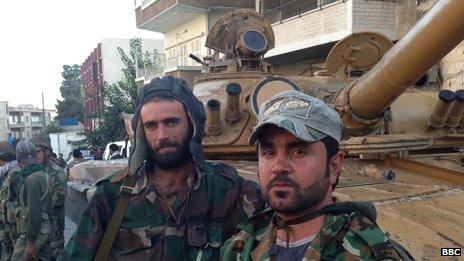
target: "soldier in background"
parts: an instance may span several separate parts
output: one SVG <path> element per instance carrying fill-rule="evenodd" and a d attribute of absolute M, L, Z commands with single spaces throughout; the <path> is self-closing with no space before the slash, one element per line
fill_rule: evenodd
<path fill-rule="evenodd" d="M 77 164 L 81 163 L 85 161 L 81 151 L 79 151 L 81 150 L 77 148 L 72 151 L 72 159 L 69 160 L 67 164 L 67 170 L 69 173 L 69 169 L 73 166 Z"/>
<path fill-rule="evenodd" d="M 19 237 L 15 244 L 12 260 L 31 260 L 35 259 L 42 260 L 50 260 L 50 240 L 52 227 L 50 221 L 53 210 L 52 199 L 52 189 L 50 185 L 49 176 L 44 170 L 44 166 L 37 163 L 36 149 L 33 143 L 29 141 L 19 141 L 16 147 L 16 152 L 17 160 L 21 168 L 20 175 L 23 180 L 19 197 L 20 209 L 18 216 L 17 225 L 19 232 Z"/>
<path fill-rule="evenodd" d="M 18 179 L 18 175 L 20 171 L 20 168 L 16 160 L 14 149 L 7 141 L 0 141 L 0 176 L 2 180 L 0 190 L 0 240 L 2 245 L 1 260 L 10 260 L 13 253 L 15 243 L 18 237 L 18 232 L 16 226 L 15 210 L 19 207 L 19 194 L 21 182 Z"/>
<path fill-rule="evenodd" d="M 31 141 L 36 147 L 37 162 L 45 167 L 45 171 L 49 176 L 50 184 L 52 188 L 53 210 L 53 217 L 52 221 L 53 233 L 51 240 L 51 256 L 54 260 L 63 249 L 64 245 L 64 234 L 63 236 L 65 217 L 65 205 L 67 190 L 67 185 L 68 177 L 65 171 L 58 165 L 51 161 L 50 156 L 52 149 L 50 144 L 47 138 L 42 136 L 36 136 L 31 139 Z"/>
<path fill-rule="evenodd" d="M 339 150 L 341 135 L 341 121 L 336 111 L 320 100 L 297 91 L 286 91 L 275 96 L 261 106 L 259 113 L 259 121 L 250 136 L 249 145 L 258 141 L 259 173 L 259 183 L 270 208 L 242 223 L 237 227 L 242 230 L 228 241 L 220 251 L 223 260 L 299 260 L 400 260 L 400 255 L 397 249 L 404 251 L 401 247 L 387 238 L 377 225 L 375 207 L 369 202 L 335 202 L 332 193 L 337 184 L 344 158 L 343 152 Z"/>
<path fill-rule="evenodd" d="M 57 158 L 57 162 L 56 162 L 61 168 L 66 169 L 67 165 L 65 159 L 64 161 L 63 154 L 61 153 L 58 154 L 59 157 Z"/>

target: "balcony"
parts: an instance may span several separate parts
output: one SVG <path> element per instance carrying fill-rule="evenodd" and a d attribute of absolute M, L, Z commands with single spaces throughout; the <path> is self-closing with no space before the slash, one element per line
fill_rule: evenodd
<path fill-rule="evenodd" d="M 292 0 L 272 9 L 268 9 L 263 15 L 272 23 L 275 37 L 275 47 L 266 54 L 265 59 L 275 66 L 281 64 L 288 63 L 292 63 L 304 60 L 323 57 L 329 52 L 331 47 L 338 41 L 349 34 L 364 31 L 373 31 L 381 33 L 394 40 L 396 36 L 396 0 L 358 1 L 334 0 Z"/>
<path fill-rule="evenodd" d="M 147 30 L 165 33 L 182 24 L 193 19 L 200 14 L 207 13 L 210 9 L 215 7 L 220 8 L 250 8 L 254 9 L 254 1 L 244 0 L 237 0 L 233 1 L 225 0 L 157 0 L 142 9 L 143 5 L 139 6 L 135 9 L 136 17 L 136 24 L 137 28 Z"/>

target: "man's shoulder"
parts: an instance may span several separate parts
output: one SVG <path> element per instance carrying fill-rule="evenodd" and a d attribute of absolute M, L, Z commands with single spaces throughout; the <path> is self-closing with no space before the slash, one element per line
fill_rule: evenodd
<path fill-rule="evenodd" d="M 219 162 L 212 162 L 208 163 L 207 164 L 209 170 L 207 173 L 211 174 L 206 176 L 210 178 L 215 178 L 220 180 L 224 180 L 226 182 L 231 182 L 235 183 L 241 178 L 238 174 L 236 169 L 233 167 L 227 164 Z"/>
<path fill-rule="evenodd" d="M 387 259 L 396 260 L 399 258 L 397 253 L 391 242 L 385 234 L 374 221 L 358 212 L 351 212 L 353 213 L 346 214 L 334 215 L 332 220 L 328 226 L 324 227 L 325 234 L 323 235 L 327 238 L 341 238 L 343 248 L 338 247 L 338 248 L 325 247 L 325 249 L 332 250 L 338 249 L 339 253 L 330 253 L 330 256 L 334 256 L 345 253 L 345 251 L 360 257 L 375 257 L 375 259 Z M 337 244 L 338 241 L 333 243 Z"/>
<path fill-rule="evenodd" d="M 63 173 L 64 173 L 64 169 L 62 168 L 54 162 L 50 160 L 49 165 L 47 169 L 47 172 L 50 174 L 57 174 L 62 172 Z"/>

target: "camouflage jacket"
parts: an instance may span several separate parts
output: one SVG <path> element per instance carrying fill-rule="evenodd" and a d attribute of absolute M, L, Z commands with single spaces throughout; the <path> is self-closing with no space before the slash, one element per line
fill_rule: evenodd
<path fill-rule="evenodd" d="M 52 188 L 52 192 L 53 204 L 54 208 L 59 208 L 64 206 L 66 199 L 67 189 L 67 185 L 68 177 L 65 171 L 59 166 L 53 162 L 49 161 L 45 166 L 45 171 L 49 175 Z"/>
<path fill-rule="evenodd" d="M 20 172 L 20 168 L 16 161 L 14 163 L 4 167 L 9 167 L 4 169 L 6 171 L 3 175 L 4 179 L 0 191 L 0 195 L 1 199 L 0 204 L 1 210 L 2 216 L 1 214 L 2 221 L 6 222 L 10 224 L 15 224 L 15 220 L 16 212 L 19 206 L 19 196 L 22 182 L 19 174 Z"/>
<path fill-rule="evenodd" d="M 333 215 L 327 214 L 323 225 L 321 229 L 317 234 L 306 251 L 303 260 L 401 260 L 391 243 L 384 233 L 371 220 L 356 212 L 349 214 Z M 221 249 L 221 260 L 269 260 L 268 247 L 270 242 L 269 223 L 274 212 L 269 209 L 258 215 L 253 217 L 237 226 L 241 231 L 227 241 Z"/>
<path fill-rule="evenodd" d="M 21 234 L 26 234 L 26 240 L 35 241 L 39 233 L 50 233 L 51 231 L 49 216 L 52 214 L 52 203 L 51 188 L 49 184 L 48 175 L 42 170 L 34 170 L 24 176 L 25 180 L 21 188 L 20 201 L 20 208 L 21 206 L 20 216 L 18 220 L 18 229 Z M 20 175 L 23 175 L 24 170 L 23 168 Z"/>
<path fill-rule="evenodd" d="M 225 164 L 207 164 L 207 170 L 196 170 L 196 179 L 191 189 L 179 192 L 172 206 L 173 211 L 179 223 L 174 220 L 153 185 L 149 184 L 144 166 L 137 174 L 137 181 L 133 192 L 133 196 L 125 213 L 108 258 L 110 260 L 219 260 L 219 247 L 235 232 L 236 224 L 263 210 L 265 204 L 257 184 L 238 176 L 235 169 Z M 66 247 L 61 260 L 90 260 L 94 258 L 116 202 L 118 194 L 122 181 L 111 183 L 111 176 L 98 182 L 96 191 L 83 214 L 75 234 Z"/>

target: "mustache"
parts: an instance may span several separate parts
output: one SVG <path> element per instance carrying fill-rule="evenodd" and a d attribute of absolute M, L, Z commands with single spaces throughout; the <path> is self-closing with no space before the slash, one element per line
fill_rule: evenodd
<path fill-rule="evenodd" d="M 285 183 L 291 186 L 296 187 L 298 188 L 299 186 L 297 182 L 289 178 L 288 176 L 284 175 L 279 175 L 269 181 L 266 187 L 267 187 L 268 190 L 272 188 L 276 183 Z"/>
<path fill-rule="evenodd" d="M 155 146 L 156 151 L 157 150 L 169 147 L 176 146 L 174 147 L 179 147 L 179 144 L 177 142 L 170 140 L 165 140 L 161 141 L 157 146 Z"/>

